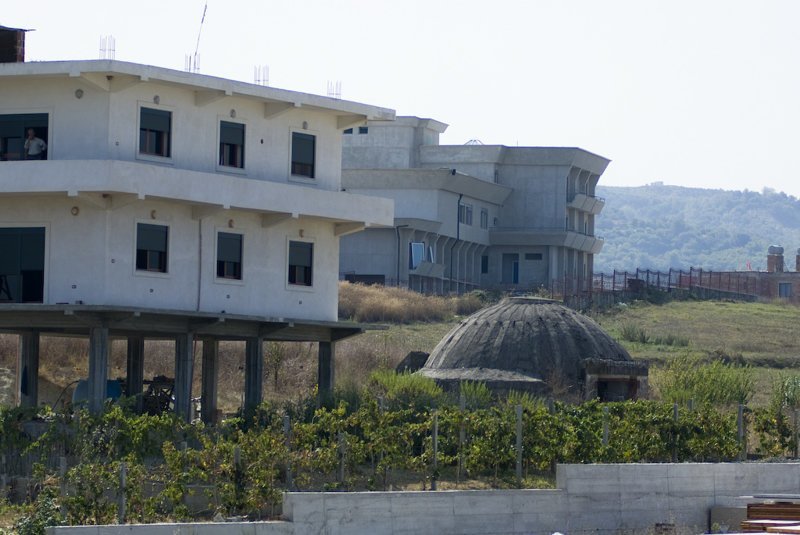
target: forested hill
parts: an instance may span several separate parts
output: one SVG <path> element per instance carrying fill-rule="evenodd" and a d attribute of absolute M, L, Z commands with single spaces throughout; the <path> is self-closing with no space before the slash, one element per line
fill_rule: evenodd
<path fill-rule="evenodd" d="M 800 202 L 797 198 L 765 188 L 764 192 L 715 190 L 672 186 L 656 183 L 638 187 L 620 187 L 598 186 L 596 194 L 606 199 L 606 205 L 596 222 L 596 234 L 606 239 L 603 249 L 595 258 L 595 272 L 644 268 L 663 270 L 674 268 L 687 269 L 691 266 L 717 270 L 733 270 L 751 268 L 757 270 L 766 268 L 767 249 L 771 244 L 784 246 L 787 268 L 794 271 L 796 251 L 800 246 Z"/>

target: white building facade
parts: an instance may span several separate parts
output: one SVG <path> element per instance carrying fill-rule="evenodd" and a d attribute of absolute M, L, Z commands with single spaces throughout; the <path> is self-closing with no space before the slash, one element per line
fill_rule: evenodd
<path fill-rule="evenodd" d="M 603 240 L 595 235 L 595 219 L 605 204 L 595 193 L 596 184 L 610 161 L 579 148 L 514 147 L 473 144 L 454 146 L 439 145 L 438 137 L 447 127 L 436 120 L 399 116 L 396 121 L 369 121 L 366 126 L 344 131 L 343 186 L 348 190 L 395 200 L 395 229 L 370 229 L 342 240 L 340 275 L 349 280 L 406 286 L 423 291 L 444 292 L 489 288 L 517 291 L 534 291 L 542 287 L 573 292 L 589 290 L 594 256 L 601 251 Z"/>
<path fill-rule="evenodd" d="M 203 407 L 209 420 L 216 405 L 216 354 L 218 340 L 246 340 L 245 405 L 251 409 L 261 401 L 264 339 L 320 341 L 320 391 L 330 392 L 333 384 L 333 343 L 361 329 L 337 323 L 339 238 L 369 226 L 393 225 L 392 201 L 341 192 L 342 131 L 369 119 L 393 120 L 394 111 L 362 104 L 167 69 L 110 60 L 0 64 L 0 330 L 22 335 L 18 379 L 20 403 L 36 405 L 39 333 L 89 335 L 89 407 L 99 411 L 105 395 L 109 338 L 128 338 L 128 396 L 142 393 L 143 337 L 173 338 L 176 342 L 175 411 L 189 419 L 194 341 L 203 340 Z"/>

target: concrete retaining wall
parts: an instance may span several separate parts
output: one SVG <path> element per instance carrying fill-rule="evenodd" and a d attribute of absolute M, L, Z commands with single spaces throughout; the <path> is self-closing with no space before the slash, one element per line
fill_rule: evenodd
<path fill-rule="evenodd" d="M 717 464 L 687 463 L 670 464 L 558 465 L 557 489 L 495 490 L 419 492 L 286 493 L 283 507 L 286 523 L 163 525 L 135 528 L 130 526 L 90 528 L 50 528 L 49 533 L 61 535 L 131 533 L 154 535 L 178 533 L 214 534 L 218 533 L 287 534 L 431 534 L 550 534 L 557 531 L 570 534 L 648 533 L 657 524 L 675 524 L 679 533 L 701 533 L 708 529 L 709 510 L 713 507 L 744 506 L 743 495 L 800 493 L 800 463 L 733 463 Z"/>

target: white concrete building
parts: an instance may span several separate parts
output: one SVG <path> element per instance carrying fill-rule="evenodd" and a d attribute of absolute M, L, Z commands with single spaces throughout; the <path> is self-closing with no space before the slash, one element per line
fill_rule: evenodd
<path fill-rule="evenodd" d="M 393 120 L 394 111 L 357 103 L 155 67 L 108 60 L 0 64 L 0 228 L 0 313 L 0 328 L 18 332 L 20 312 L 30 311 L 36 332 L 81 330 L 80 323 L 64 326 L 40 315 L 46 310 L 90 315 L 107 336 L 149 335 L 247 339 L 258 345 L 264 339 L 304 339 L 329 343 L 356 330 L 340 330 L 337 323 L 339 238 L 369 225 L 393 225 L 392 201 L 361 197 L 341 191 L 342 130 L 370 119 Z M 113 309 L 140 319 L 150 313 L 149 325 L 127 330 L 107 314 Z M 29 131 L 42 142 L 26 143 Z M 240 320 L 242 329 L 222 329 Z M 199 325 L 217 324 L 215 332 Z"/>
<path fill-rule="evenodd" d="M 463 291 L 475 288 L 500 288 L 508 290 L 534 290 L 542 286 L 562 288 L 574 293 L 589 287 L 594 255 L 602 248 L 602 239 L 594 235 L 595 218 L 603 208 L 604 200 L 595 196 L 595 187 L 609 160 L 577 148 L 514 147 L 473 144 L 454 146 L 439 145 L 438 138 L 448 125 L 429 119 L 401 116 L 395 121 L 370 120 L 366 126 L 345 130 L 342 185 L 347 191 L 395 199 L 395 229 L 370 229 L 342 240 L 340 275 L 350 280 L 396 284 L 424 291 Z"/>

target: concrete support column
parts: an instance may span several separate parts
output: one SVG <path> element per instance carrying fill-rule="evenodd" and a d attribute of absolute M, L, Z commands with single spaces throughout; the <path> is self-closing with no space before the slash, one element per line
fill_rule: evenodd
<path fill-rule="evenodd" d="M 219 344 L 218 340 L 212 339 L 203 339 L 202 367 L 201 406 L 201 418 L 204 423 L 216 423 L 218 371 L 218 352 Z"/>
<path fill-rule="evenodd" d="M 246 340 L 245 355 L 245 383 L 244 412 L 247 417 L 252 413 L 262 401 L 263 393 L 263 339 L 259 338 L 249 338 Z"/>
<path fill-rule="evenodd" d="M 92 327 L 89 333 L 89 371 L 87 384 L 88 398 L 88 406 L 90 413 L 95 414 L 102 412 L 103 407 L 107 394 L 108 360 L 109 348 L 109 331 L 107 327 Z"/>
<path fill-rule="evenodd" d="M 174 391 L 175 401 L 175 411 L 178 416 L 188 422 L 192 420 L 192 405 L 191 401 L 193 372 L 193 350 L 194 334 L 190 332 L 176 337 L 175 344 L 175 387 Z"/>
<path fill-rule="evenodd" d="M 334 372 L 335 342 L 319 342 L 318 357 L 318 390 L 320 402 L 330 399 L 333 395 L 334 383 Z"/>
<path fill-rule="evenodd" d="M 40 337 L 39 333 L 34 331 L 20 334 L 20 339 L 17 368 L 17 396 L 18 402 L 21 407 L 36 407 L 38 404 L 38 380 L 39 358 L 39 347 Z"/>
<path fill-rule="evenodd" d="M 135 409 L 138 414 L 142 413 L 143 407 L 143 398 L 142 400 L 144 373 L 144 337 L 137 335 L 127 336 L 127 358 L 126 387 L 125 395 L 129 397 L 135 397 Z"/>

